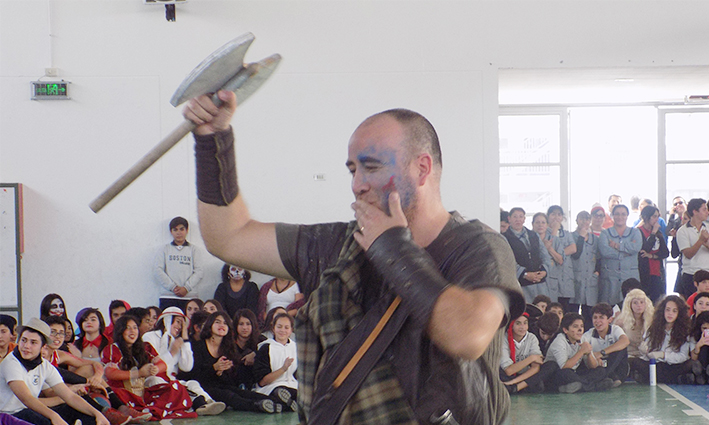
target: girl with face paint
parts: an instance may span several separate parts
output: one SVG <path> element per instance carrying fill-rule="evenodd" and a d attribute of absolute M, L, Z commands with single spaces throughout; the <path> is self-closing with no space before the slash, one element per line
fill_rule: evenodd
<path fill-rule="evenodd" d="M 49 316 L 58 316 L 69 319 L 66 313 L 65 305 L 64 301 L 61 296 L 55 293 L 50 293 L 44 297 L 40 305 L 40 318 L 43 319 Z"/>
<path fill-rule="evenodd" d="M 259 288 L 254 282 L 250 281 L 251 275 L 249 271 L 234 265 L 225 264 L 222 268 L 222 281 L 215 291 L 214 295 L 214 299 L 218 301 L 231 318 L 238 310 L 246 308 L 253 311 L 255 315 L 258 310 Z"/>

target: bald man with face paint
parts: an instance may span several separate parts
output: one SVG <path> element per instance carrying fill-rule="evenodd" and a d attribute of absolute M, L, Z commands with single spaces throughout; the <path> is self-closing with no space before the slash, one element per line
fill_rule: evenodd
<path fill-rule="evenodd" d="M 470 222 L 444 208 L 440 194 L 442 159 L 436 131 L 422 115 L 405 109 L 390 110 L 371 116 L 360 124 L 349 139 L 346 164 L 352 176 L 353 222 L 304 225 L 260 222 L 251 218 L 237 185 L 233 136 L 230 123 L 237 104 L 233 93 L 220 91 L 221 107 L 217 108 L 206 95 L 189 101 L 183 116 L 195 123 L 198 207 L 202 235 L 209 251 L 228 263 L 298 282 L 308 301 L 297 316 L 299 414 L 303 423 L 455 423 L 466 424 L 503 422 L 509 407 L 507 392 L 496 377 L 500 345 L 491 343 L 512 317 L 518 317 L 524 309 L 524 301 L 515 274 L 515 262 L 508 244 L 498 233 L 476 220 Z M 396 299 L 401 302 L 364 358 L 357 364 L 364 372 L 354 369 L 341 386 L 354 385 L 352 395 L 335 407 L 323 398 L 322 393 L 334 389 L 326 379 L 342 366 L 336 364 L 339 353 L 362 345 L 356 338 L 371 323 L 376 323 Z M 368 360 L 369 353 L 380 353 Z"/>

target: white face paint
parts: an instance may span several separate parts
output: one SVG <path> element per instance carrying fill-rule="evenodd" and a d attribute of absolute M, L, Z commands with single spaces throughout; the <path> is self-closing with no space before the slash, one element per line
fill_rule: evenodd
<path fill-rule="evenodd" d="M 50 314 L 56 316 L 63 316 L 65 311 L 64 305 L 62 301 L 58 298 L 54 298 L 56 299 L 53 299 L 50 305 Z"/>
<path fill-rule="evenodd" d="M 240 280 L 245 278 L 245 270 L 235 266 L 230 266 L 229 271 L 229 277 L 232 279 Z"/>

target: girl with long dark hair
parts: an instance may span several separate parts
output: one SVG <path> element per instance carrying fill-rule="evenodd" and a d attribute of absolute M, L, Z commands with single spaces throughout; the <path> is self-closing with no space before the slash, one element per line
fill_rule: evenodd
<path fill-rule="evenodd" d="M 663 299 L 657 306 L 654 313 L 652 322 L 640 347 L 641 357 L 629 359 L 634 379 L 638 382 L 647 384 L 649 380 L 649 359 L 656 359 L 657 382 L 669 384 L 692 384 L 703 379 L 701 364 L 697 361 L 692 361 L 689 354 L 690 344 L 688 340 L 691 326 L 687 305 L 684 300 L 677 296 L 671 295 Z"/>
<path fill-rule="evenodd" d="M 225 311 L 218 311 L 211 314 L 203 325 L 199 341 L 193 343 L 194 363 L 192 374 L 192 379 L 196 379 L 211 396 L 215 400 L 223 402 L 235 410 L 271 413 L 280 412 L 282 408 L 280 404 L 275 403 L 268 397 L 245 388 L 241 388 L 237 382 L 238 369 L 240 366 L 236 340 L 231 320 Z"/>
<path fill-rule="evenodd" d="M 150 343 L 144 343 L 140 336 L 139 329 L 139 319 L 129 315 L 123 315 L 114 324 L 114 343 L 106 347 L 102 353 L 102 362 L 106 364 L 105 373 L 108 383 L 116 394 L 124 403 L 135 406 L 139 410 L 148 409 L 155 420 L 198 417 L 196 413 L 187 411 L 193 406 L 186 388 L 177 382 L 172 382 L 166 374 L 167 366 Z"/>
<path fill-rule="evenodd" d="M 253 375 L 253 367 L 258 346 L 261 341 L 261 335 L 258 329 L 258 325 L 256 316 L 252 310 L 246 308 L 236 311 L 234 317 L 234 322 L 236 329 L 235 335 L 236 337 L 236 347 L 239 357 L 239 367 L 237 369 L 237 383 L 242 384 L 247 388 L 252 388 L 255 383 Z"/>
<path fill-rule="evenodd" d="M 79 337 L 74 342 L 75 347 L 81 352 L 81 357 L 88 360 L 99 362 L 103 349 L 111 343 L 103 334 L 105 330 L 105 322 L 100 310 L 93 308 L 86 308 L 79 312 L 77 323 L 80 329 Z"/>

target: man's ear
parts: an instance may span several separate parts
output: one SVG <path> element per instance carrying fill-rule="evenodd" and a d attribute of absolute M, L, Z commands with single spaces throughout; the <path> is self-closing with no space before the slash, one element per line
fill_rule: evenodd
<path fill-rule="evenodd" d="M 433 171 L 433 159 L 429 153 L 422 153 L 414 160 L 416 165 L 418 184 L 419 186 L 423 186 L 428 178 L 432 175 Z"/>

